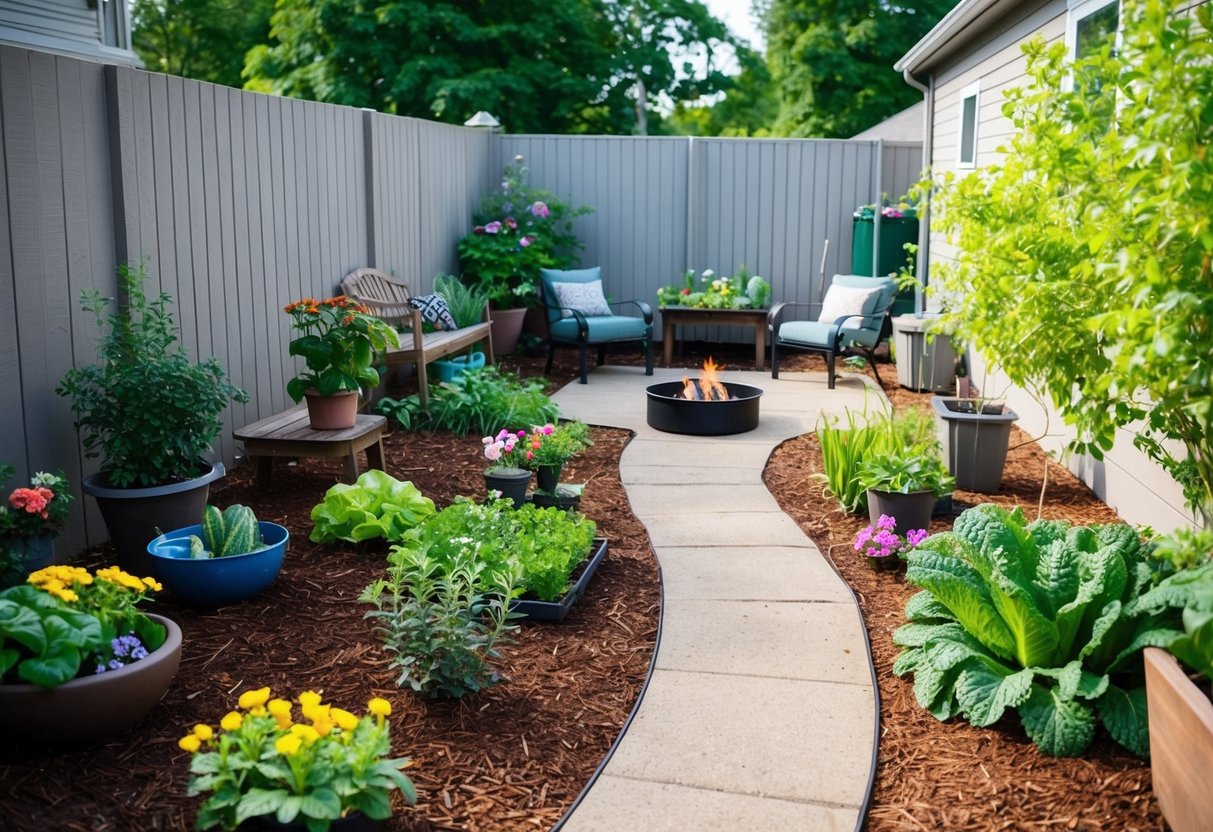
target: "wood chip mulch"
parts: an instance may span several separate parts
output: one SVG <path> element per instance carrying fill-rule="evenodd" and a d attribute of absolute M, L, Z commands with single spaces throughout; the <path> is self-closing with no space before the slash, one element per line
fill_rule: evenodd
<path fill-rule="evenodd" d="M 547 830 L 567 811 L 617 736 L 644 682 L 652 656 L 660 605 L 658 569 L 645 530 L 634 518 L 618 477 L 618 458 L 630 435 L 625 431 L 595 428 L 595 445 L 567 468 L 566 482 L 589 482 L 581 507 L 611 542 L 608 556 L 568 619 L 561 625 L 524 624 L 515 644 L 504 649 L 500 668 L 510 681 L 458 702 L 424 700 L 394 685 L 396 676 L 355 599 L 363 587 L 381 572 L 386 546 L 314 545 L 307 540 L 310 509 L 340 476 L 339 464 L 310 460 L 289 467 L 280 462 L 269 490 L 253 486 L 251 466 L 236 468 L 212 494 L 219 505 L 242 501 L 293 532 L 286 566 L 276 583 L 254 601 L 204 613 L 161 599 L 155 606 L 181 624 L 185 637 L 182 667 L 164 700 L 129 736 L 78 750 L 0 741 L 0 830 L 191 830 L 200 798 L 186 797 L 187 757 L 175 743 L 196 721 L 215 724 L 242 690 L 266 685 L 287 696 L 315 688 L 336 704 L 358 711 L 373 694 L 393 703 L 393 753 L 411 757 L 420 802 L 410 809 L 397 796 L 386 830 Z M 1101 734 L 1084 759 L 1050 759 L 1036 752 L 1013 716 L 991 729 L 936 721 L 913 700 L 912 681 L 893 677 L 891 632 L 902 623 L 904 602 L 913 592 L 901 571 L 876 571 L 850 550 L 850 541 L 866 521 L 842 513 L 810 475 L 822 468 L 816 438 L 808 435 L 784 442 L 771 456 L 764 479 L 783 507 L 830 558 L 858 596 L 872 642 L 882 701 L 878 775 L 867 826 L 871 830 L 1164 829 L 1150 786 L 1149 768 Z M 396 432 L 387 437 L 388 467 L 395 476 L 412 481 L 439 505 L 483 491 L 478 437 Z M 1012 451 L 999 495 L 956 494 L 956 512 L 987 499 L 1035 512 L 1046 459 L 1030 442 Z M 1051 460 L 1043 516 L 1102 523 L 1116 516 L 1065 469 Z M 688 344 L 681 364 L 695 367 L 710 351 L 728 367 L 748 368 L 752 351 Z M 879 368 L 895 406 L 925 406 L 930 398 L 889 386 L 894 367 Z M 565 352 L 550 377 L 553 389 L 575 377 L 572 354 Z M 533 376 L 543 369 L 539 358 L 509 358 L 505 365 Z M 785 369 L 824 370 L 815 356 L 794 356 Z M 637 356 L 620 352 L 611 363 L 636 363 Z M 935 519 L 931 531 L 949 528 L 952 518 Z M 104 547 L 89 556 L 95 564 L 107 559 Z M 1029 441 L 1017 430 L 1012 445 Z"/>

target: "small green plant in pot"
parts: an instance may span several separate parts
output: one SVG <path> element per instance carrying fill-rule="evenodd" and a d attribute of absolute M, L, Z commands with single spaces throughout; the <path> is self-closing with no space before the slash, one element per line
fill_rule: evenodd
<path fill-rule="evenodd" d="M 927 528 L 936 500 L 953 492 L 954 482 L 936 452 L 931 448 L 911 449 L 869 455 L 860 466 L 858 475 L 860 484 L 866 491 L 869 516 L 874 525 L 883 515 L 896 518 L 895 534 L 904 534 L 911 530 Z"/>
<path fill-rule="evenodd" d="M 247 402 L 248 394 L 228 382 L 216 357 L 194 363 L 178 344 L 178 330 L 168 309 L 170 297 L 163 293 L 149 301 L 142 287 L 147 275 L 144 265 L 124 265 L 118 269 L 120 293 L 127 299 L 106 317 L 105 311 L 111 301 L 92 288 L 81 293 L 82 307 L 95 315 L 102 333 L 98 349 L 98 363 L 68 370 L 55 392 L 69 398 L 87 458 L 102 458 L 100 473 L 84 478 L 83 490 L 97 499 L 122 566 L 143 575 L 151 568 L 144 546 L 156 533 L 154 528 L 178 528 L 197 521 L 206 502 L 209 483 L 223 475 L 223 464 L 209 462 L 213 442 L 222 427 L 221 416 L 231 400 Z"/>

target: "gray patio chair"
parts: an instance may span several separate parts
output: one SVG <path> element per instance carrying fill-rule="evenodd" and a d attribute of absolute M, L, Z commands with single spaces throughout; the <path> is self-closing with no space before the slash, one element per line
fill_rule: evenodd
<path fill-rule="evenodd" d="M 833 296 L 828 291 L 823 303 L 778 303 L 771 308 L 768 318 L 772 378 L 779 378 L 780 351 L 790 349 L 822 353 L 826 356 L 829 388 L 835 388 L 835 357 L 851 349 L 864 353 L 871 362 L 877 375 L 874 351 L 880 340 L 888 334 L 889 313 L 896 296 L 896 285 L 891 278 L 848 275 L 834 275 L 830 289 L 838 287 Z M 811 314 L 812 307 L 820 310 L 818 319 L 787 319 L 790 314 L 800 311 L 802 315 Z M 830 320 L 820 319 L 828 311 Z M 829 302 L 832 311 L 825 309 L 825 302 Z"/>
<path fill-rule="evenodd" d="M 652 338 L 653 311 L 647 303 L 637 300 L 608 303 L 602 293 L 600 266 L 586 269 L 572 270 L 541 269 L 541 300 L 546 312 L 549 328 L 549 348 L 545 372 L 551 373 L 555 350 L 559 346 L 576 347 L 579 351 L 580 384 L 588 381 L 587 353 L 591 345 L 598 348 L 597 364 L 601 366 L 605 360 L 605 352 L 607 344 L 641 341 L 646 355 L 645 375 L 653 375 Z M 640 317 L 616 314 L 611 307 L 635 305 L 641 313 Z"/>

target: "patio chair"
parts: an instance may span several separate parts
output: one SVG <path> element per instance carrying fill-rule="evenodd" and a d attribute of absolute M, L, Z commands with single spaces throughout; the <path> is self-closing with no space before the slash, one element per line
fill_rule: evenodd
<path fill-rule="evenodd" d="M 557 346 L 576 347 L 579 351 L 580 384 L 588 381 L 587 353 L 591 345 L 598 348 L 597 364 L 601 366 L 605 360 L 606 345 L 636 341 L 643 342 L 646 358 L 645 375 L 653 375 L 652 334 L 653 311 L 647 303 L 637 300 L 608 303 L 602 291 L 600 266 L 586 269 L 570 270 L 541 269 L 541 301 L 545 309 L 549 326 L 549 349 L 545 372 L 550 373 Z M 638 307 L 642 317 L 616 314 L 611 307 L 630 304 Z"/>
<path fill-rule="evenodd" d="M 779 378 L 779 351 L 790 349 L 822 353 L 826 356 L 828 372 L 828 388 L 835 389 L 835 357 L 849 350 L 861 351 L 870 360 L 877 375 L 874 351 L 880 340 L 888 335 L 889 313 L 896 296 L 896 284 L 891 278 L 848 275 L 835 275 L 822 303 L 778 303 L 772 307 L 768 317 L 772 378 Z M 821 310 L 815 320 L 785 320 L 788 314 L 799 309 L 807 310 L 815 307 Z"/>

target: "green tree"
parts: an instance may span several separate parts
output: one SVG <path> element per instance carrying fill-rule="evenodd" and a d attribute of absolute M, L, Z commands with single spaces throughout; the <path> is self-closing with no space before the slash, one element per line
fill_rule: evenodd
<path fill-rule="evenodd" d="M 968 342 L 1021 386 L 1044 393 L 1078 435 L 1071 448 L 1101 459 L 1121 428 L 1136 432 L 1135 443 L 1179 481 L 1190 504 L 1213 521 L 1213 151 L 1213 6 L 1197 7 L 1193 18 L 1174 14 L 1167 0 L 1126 1 L 1122 48 L 1117 56 L 1108 47 L 1076 65 L 1067 65 L 1064 46 L 1036 40 L 1026 45 L 1032 86 L 1008 92 L 1004 110 L 1016 128 L 1003 162 L 957 180 L 948 178 L 935 200 L 935 223 L 959 248 L 957 261 L 934 275 L 950 299 L 951 318 Z"/>
<path fill-rule="evenodd" d="M 137 0 L 132 7 L 133 46 L 136 52 L 150 70 L 236 87 L 243 85 L 242 72 L 247 51 L 268 39 L 270 18 L 274 0 Z"/>
<path fill-rule="evenodd" d="M 698 106 L 696 102 L 679 103 L 670 119 L 670 126 L 679 133 L 700 136 L 760 137 L 770 135 L 778 114 L 778 102 L 765 59 L 761 54 L 744 47 L 737 47 L 737 59 L 741 69 L 740 74 L 727 78 L 723 98 L 709 106 Z"/>
<path fill-rule="evenodd" d="M 848 137 L 870 127 L 921 99 L 921 94 L 908 86 L 890 67 L 956 4 L 953 0 L 771 0 L 765 18 L 768 63 L 780 102 L 776 131 L 781 135 L 808 137 Z"/>

